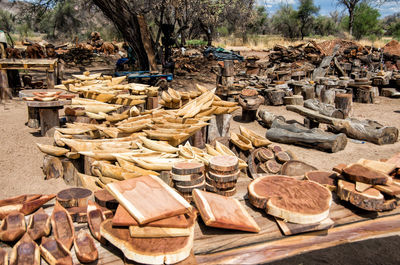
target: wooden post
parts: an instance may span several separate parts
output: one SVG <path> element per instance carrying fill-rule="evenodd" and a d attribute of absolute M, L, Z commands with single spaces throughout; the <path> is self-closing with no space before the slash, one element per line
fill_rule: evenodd
<path fill-rule="evenodd" d="M 38 108 L 34 107 L 29 107 L 28 105 L 28 119 L 27 126 L 31 128 L 38 129 L 40 126 L 40 121 Z"/>
<path fill-rule="evenodd" d="M 257 116 L 256 118 L 257 109 L 255 110 L 249 110 L 242 108 L 242 112 L 241 121 L 246 122 L 251 122 L 255 120 L 256 120 Z"/>
<path fill-rule="evenodd" d="M 206 131 L 207 133 L 206 127 L 204 127 L 198 131 L 193 135 L 189 138 L 189 141 L 192 146 L 202 149 L 205 148 L 206 138 Z"/>
<path fill-rule="evenodd" d="M 321 101 L 324 103 L 334 105 L 335 95 L 335 90 L 333 89 L 326 89 L 326 88 L 321 91 Z"/>
<path fill-rule="evenodd" d="M 7 99 L 11 99 L 12 97 L 11 89 L 10 89 L 8 81 L 7 70 L 0 70 L 0 103 L 2 99 L 6 100 Z"/>
<path fill-rule="evenodd" d="M 92 163 L 96 160 L 88 156 L 84 156 L 84 170 L 83 168 L 84 174 L 89 175 L 93 175 L 91 168 L 92 167 Z"/>
<path fill-rule="evenodd" d="M 63 166 L 59 158 L 54 156 L 49 155 L 45 155 L 43 161 L 43 165 L 42 169 L 46 180 L 49 179 L 62 177 L 64 173 Z"/>
<path fill-rule="evenodd" d="M 47 70 L 46 72 L 47 80 L 46 78 L 47 84 L 47 89 L 54 89 L 55 83 L 55 78 L 54 71 L 52 70 Z"/>
<path fill-rule="evenodd" d="M 63 168 L 63 177 L 64 181 L 67 185 L 74 186 L 82 186 L 82 184 L 78 175 L 78 172 L 82 171 L 81 167 L 80 159 L 75 159 L 62 158 L 61 161 Z"/>
<path fill-rule="evenodd" d="M 213 115 L 211 119 L 208 126 L 207 138 L 207 142 L 209 143 L 218 137 L 223 137 L 228 136 L 229 129 L 230 127 L 230 123 L 232 116 L 231 114 L 222 114 L 220 115 Z"/>
<path fill-rule="evenodd" d="M 343 112 L 344 116 L 344 118 L 351 116 L 352 112 L 353 103 L 352 98 L 352 94 L 337 94 L 335 98 L 335 107 Z"/>
<path fill-rule="evenodd" d="M 158 107 L 158 97 L 147 97 L 146 102 L 146 109 L 149 110 L 154 109 Z"/>
<path fill-rule="evenodd" d="M 60 126 L 59 117 L 59 109 L 58 107 L 56 108 L 40 108 L 39 111 L 40 120 L 41 128 L 41 135 L 43 136 L 45 135 L 50 137 L 53 136 L 54 132 L 54 128 Z"/>

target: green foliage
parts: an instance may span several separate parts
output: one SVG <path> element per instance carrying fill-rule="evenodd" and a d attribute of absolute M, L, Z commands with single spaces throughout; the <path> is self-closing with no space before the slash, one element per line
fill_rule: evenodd
<path fill-rule="evenodd" d="M 313 0 L 300 0 L 300 3 L 299 8 L 297 12 L 297 17 L 300 22 L 300 31 L 302 39 L 308 34 L 312 26 L 314 15 L 318 13 L 319 9 L 319 7 L 315 6 Z"/>
<path fill-rule="evenodd" d="M 230 32 L 229 31 L 227 27 L 225 26 L 221 26 L 217 28 L 216 31 L 220 36 L 228 36 Z"/>
<path fill-rule="evenodd" d="M 378 10 L 369 6 L 367 2 L 362 2 L 356 6 L 354 13 L 354 23 L 353 34 L 356 39 L 360 39 L 364 36 L 373 35 L 382 36 L 382 30 L 380 26 L 378 18 L 379 18 L 380 14 Z"/>
<path fill-rule="evenodd" d="M 286 4 L 284 4 L 280 6 L 280 7 L 277 11 L 272 18 L 272 22 L 273 26 L 277 33 L 278 33 L 288 38 L 293 39 L 297 38 L 300 34 L 300 30 L 299 23 L 297 16 L 297 12 L 293 9 L 292 5 Z"/>
<path fill-rule="evenodd" d="M 339 31 L 339 27 L 338 26 L 332 18 L 324 16 L 318 16 L 314 21 L 313 26 L 313 30 L 314 34 L 322 36 L 336 35 Z"/>
<path fill-rule="evenodd" d="M 400 21 L 396 23 L 393 23 L 390 28 L 391 34 L 393 37 L 400 41 Z"/>
<path fill-rule="evenodd" d="M 189 46 L 205 46 L 207 45 L 207 41 L 200 39 L 194 39 L 186 41 L 186 44 Z"/>
<path fill-rule="evenodd" d="M 10 32 L 14 30 L 15 24 L 15 16 L 13 15 L 9 12 L 5 10 L 1 9 L 0 10 L 0 30 L 4 30 Z"/>

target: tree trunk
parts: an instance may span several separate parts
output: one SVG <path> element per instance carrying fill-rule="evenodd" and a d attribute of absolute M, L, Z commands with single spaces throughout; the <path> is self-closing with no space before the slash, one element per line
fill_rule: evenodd
<path fill-rule="evenodd" d="M 354 9 L 353 7 L 349 7 L 348 9 L 349 13 L 349 33 L 352 37 L 353 32 L 354 16 Z"/>
<path fill-rule="evenodd" d="M 149 70 L 149 62 L 147 54 L 144 46 L 142 40 L 139 22 L 137 16 L 138 14 L 133 10 L 132 10 L 127 1 L 107 0 L 93 0 L 94 4 L 100 8 L 104 14 L 106 16 L 111 20 L 129 45 L 132 48 L 138 62 L 141 70 Z"/>
<path fill-rule="evenodd" d="M 308 129 L 304 127 L 297 124 L 290 124 L 283 122 L 279 120 L 275 120 L 272 124 L 271 129 L 268 130 L 266 134 L 267 139 L 272 141 L 277 142 L 288 144 L 294 144 L 298 145 L 305 146 L 332 153 L 337 152 L 344 149 L 347 144 L 347 139 L 346 135 L 342 134 L 337 134 L 327 133 L 319 129 Z"/>

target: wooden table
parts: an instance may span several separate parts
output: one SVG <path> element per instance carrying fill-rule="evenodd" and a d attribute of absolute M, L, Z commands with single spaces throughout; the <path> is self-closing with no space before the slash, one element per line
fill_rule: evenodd
<path fill-rule="evenodd" d="M 70 105 L 72 100 L 59 100 L 57 101 L 50 101 L 46 102 L 40 101 L 26 101 L 28 109 L 28 126 L 32 128 L 38 128 L 40 125 L 41 131 L 41 136 L 53 136 L 54 132 L 54 128 L 60 126 L 59 115 L 59 109 L 63 109 L 64 105 Z"/>
<path fill-rule="evenodd" d="M 193 252 L 199 264 L 223 264 L 264 263 L 314 250 L 320 249 L 351 242 L 400 234 L 400 207 L 392 211 L 377 213 L 364 211 L 353 206 L 346 202 L 341 201 L 334 195 L 334 201 L 330 210 L 330 217 L 335 223 L 334 227 L 327 231 L 311 232 L 298 235 L 288 236 L 283 235 L 274 219 L 263 211 L 255 208 L 245 199 L 247 192 L 247 186 L 251 180 L 248 176 L 240 176 L 237 186 L 237 194 L 233 195 L 241 202 L 255 220 L 262 230 L 258 233 L 250 233 L 231 230 L 213 228 L 205 226 L 200 216 L 195 227 L 195 236 Z M 123 254 L 113 246 L 102 246 L 98 243 L 99 253 L 99 264 L 123 264 Z"/>
<path fill-rule="evenodd" d="M 47 88 L 53 89 L 55 84 L 56 77 L 58 64 L 58 59 L 0 59 L 0 93 L 7 94 L 11 99 L 11 91 L 8 83 L 7 70 L 33 70 L 46 71 L 47 79 Z"/>
<path fill-rule="evenodd" d="M 193 252 L 198 263 L 203 264 L 247 264 L 264 263 L 319 249 L 357 241 L 400 234 L 400 207 L 392 211 L 377 213 L 364 211 L 352 206 L 348 203 L 342 202 L 335 196 L 330 212 L 330 217 L 335 223 L 334 227 L 327 231 L 311 232 L 298 235 L 288 236 L 283 235 L 274 219 L 263 211 L 252 207 L 244 197 L 247 192 L 247 185 L 251 181 L 248 177 L 240 176 L 237 187 L 238 192 L 234 197 L 238 198 L 262 230 L 258 233 L 250 233 L 231 230 L 213 228 L 205 226 L 199 215 L 195 230 L 195 236 Z M 110 244 L 102 245 L 95 240 L 99 253 L 99 264 L 124 264 L 122 252 Z M 50 215 L 53 209 L 54 201 L 50 201 L 44 208 L 46 212 Z M 88 229 L 87 224 L 74 223 L 75 231 L 82 229 Z M 0 242 L 0 246 L 11 252 L 10 246 Z M 72 249 L 74 264 L 79 264 Z M 42 259 L 42 265 L 46 263 Z M 26 220 L 30 220 L 27 215 Z"/>

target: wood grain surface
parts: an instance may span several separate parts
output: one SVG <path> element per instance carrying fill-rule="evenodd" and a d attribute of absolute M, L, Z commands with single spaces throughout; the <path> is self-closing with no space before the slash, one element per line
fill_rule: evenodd
<path fill-rule="evenodd" d="M 143 176 L 137 178 L 121 181 L 117 183 L 112 183 L 107 185 L 107 189 L 125 208 L 136 220 L 139 224 L 143 224 L 185 213 L 192 208 L 186 200 L 174 190 L 163 182 L 160 178 L 153 176 Z"/>
<path fill-rule="evenodd" d="M 259 232 L 260 229 L 255 221 L 237 199 L 231 198 L 208 192 L 197 190 L 193 190 L 193 198 L 196 205 L 205 224 L 208 226 L 252 232 Z"/>

